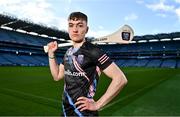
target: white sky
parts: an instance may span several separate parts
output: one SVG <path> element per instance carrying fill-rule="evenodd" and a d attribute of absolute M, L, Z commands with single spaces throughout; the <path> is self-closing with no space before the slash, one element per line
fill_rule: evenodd
<path fill-rule="evenodd" d="M 56 27 L 61 30 L 67 30 L 67 18 L 69 14 L 73 11 L 79 11 L 83 12 L 87 14 L 89 18 L 89 25 L 90 29 L 88 33 L 88 36 L 98 37 L 107 35 L 116 31 L 120 27 L 125 24 L 128 24 L 133 27 L 134 31 L 135 31 L 135 35 L 140 35 L 162 33 L 167 33 L 176 32 L 180 31 L 180 0 L 0 0 L 0 13 L 7 13 L 11 15 L 15 16 L 21 19 L 27 19 L 36 23 L 46 24 L 48 26 L 52 27 Z"/>

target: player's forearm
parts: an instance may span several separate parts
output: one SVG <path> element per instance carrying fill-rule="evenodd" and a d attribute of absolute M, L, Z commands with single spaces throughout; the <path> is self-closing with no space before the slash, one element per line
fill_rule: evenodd
<path fill-rule="evenodd" d="M 122 78 L 119 77 L 113 78 L 107 90 L 103 96 L 96 102 L 99 109 L 101 109 L 103 107 L 113 99 L 123 88 L 127 83 L 127 80 L 125 76 L 124 75 L 120 77 Z"/>
<path fill-rule="evenodd" d="M 50 70 L 54 80 L 56 81 L 60 80 L 58 78 L 59 69 L 58 64 L 55 57 L 54 53 L 50 53 L 48 54 L 49 58 L 49 62 Z"/>

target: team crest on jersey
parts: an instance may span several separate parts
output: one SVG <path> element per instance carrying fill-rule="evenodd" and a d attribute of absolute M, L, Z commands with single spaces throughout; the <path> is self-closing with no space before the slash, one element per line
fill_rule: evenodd
<path fill-rule="evenodd" d="M 80 64 L 82 64 L 84 60 L 84 55 L 78 55 L 77 58 L 77 62 Z"/>

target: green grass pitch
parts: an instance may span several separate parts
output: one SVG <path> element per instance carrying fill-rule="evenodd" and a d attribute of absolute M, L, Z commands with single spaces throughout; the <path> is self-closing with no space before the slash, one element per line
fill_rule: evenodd
<path fill-rule="evenodd" d="M 180 69 L 160 68 L 121 68 L 127 77 L 128 83 L 124 89 L 120 93 L 116 98 L 103 108 L 100 110 L 99 114 L 103 116 L 147 116 L 180 116 Z M 0 116 L 6 116 L 4 115 L 13 116 L 57 116 L 62 113 L 61 104 L 61 97 L 63 89 L 63 81 L 57 82 L 53 81 L 48 67 L 0 67 Z M 102 75 L 99 81 L 95 99 L 98 99 L 105 91 L 111 80 L 104 75 Z"/>

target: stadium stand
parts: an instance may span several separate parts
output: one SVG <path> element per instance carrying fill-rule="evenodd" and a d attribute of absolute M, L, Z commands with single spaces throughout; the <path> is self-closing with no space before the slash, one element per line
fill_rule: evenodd
<path fill-rule="evenodd" d="M 163 34 L 150 35 L 142 36 L 135 36 L 133 40 L 137 42 L 135 43 L 134 43 L 126 45 L 101 45 L 102 48 L 108 52 L 110 56 L 114 59 L 117 64 L 122 67 L 132 67 L 130 66 L 137 67 L 162 67 L 175 68 L 179 68 L 179 63 L 180 41 L 178 38 L 179 38 L 180 34 L 178 31 L 177 33 Z M 155 40 L 156 38 L 156 41 L 151 41 L 150 39 Z M 145 42 L 139 42 L 143 40 L 145 40 Z M 164 35 L 168 36 L 169 37 L 164 37 Z"/>
<path fill-rule="evenodd" d="M 0 55 L 1 53 L 0 60 L 0 65 L 3 66 L 48 66 L 48 59 L 47 54 L 45 54 L 42 47 L 51 41 L 55 40 L 59 43 L 64 43 L 70 40 L 67 32 L 45 26 L 46 25 L 35 24 L 31 22 L 18 19 L 14 17 L 2 14 L 0 14 Z M 101 45 L 97 45 L 101 48 L 106 51 L 113 60 L 121 67 L 161 67 L 176 68 L 180 68 L 180 32 L 174 32 L 170 33 L 166 33 L 150 35 L 136 36 L 133 39 L 134 43 L 126 45 L 111 44 Z M 62 62 L 63 56 L 68 47 L 58 49 L 57 56 L 58 63 Z M 35 33 L 37 35 L 33 35 L 29 32 L 31 32 Z M 22 30 L 23 32 L 19 31 L 18 30 Z"/>
<path fill-rule="evenodd" d="M 47 66 L 48 64 L 48 60 L 47 56 L 44 52 L 42 47 L 51 41 L 55 40 L 59 43 L 65 43 L 69 38 L 68 33 L 64 31 L 60 31 L 56 29 L 47 27 L 43 25 L 40 25 L 32 23 L 28 21 L 23 21 L 11 16 L 0 14 L 0 19 L 1 17 L 0 24 L 1 28 L 0 29 L 0 52 L 1 56 L 0 57 L 0 65 L 3 66 L 13 66 L 17 65 L 22 66 Z M 61 63 L 63 54 L 66 50 L 66 48 L 62 48 L 61 50 L 60 48 L 61 53 L 57 54 L 58 62 Z M 29 33 L 31 32 L 35 33 L 38 35 L 33 35 Z M 60 40 L 60 38 L 65 38 L 64 40 Z M 18 30 L 24 30 L 20 32 Z M 45 37 L 41 35 L 46 35 Z M 52 37 L 56 37 L 55 39 Z"/>

